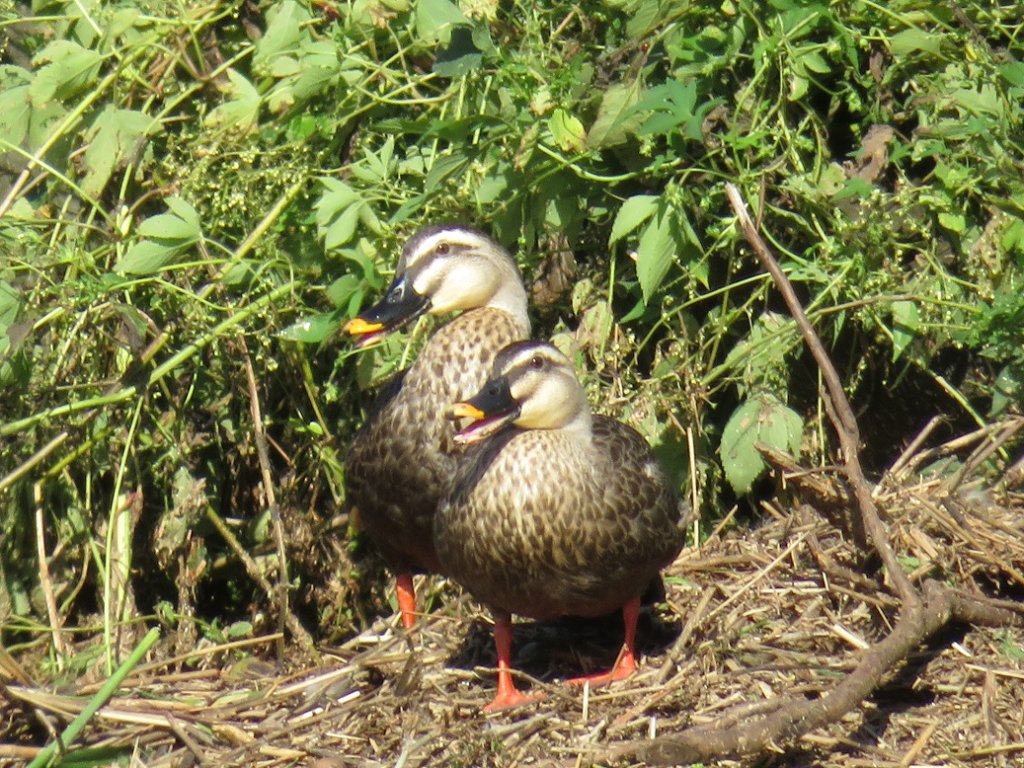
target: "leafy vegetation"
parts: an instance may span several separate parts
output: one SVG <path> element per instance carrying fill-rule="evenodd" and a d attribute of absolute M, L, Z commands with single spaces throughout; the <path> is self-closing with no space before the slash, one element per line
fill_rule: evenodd
<path fill-rule="evenodd" d="M 539 332 L 576 354 L 598 408 L 617 413 L 641 428 L 712 517 L 765 491 L 757 440 L 826 463 L 832 453 L 812 367 L 768 282 L 746 251 L 723 193 L 726 180 L 744 191 L 861 408 L 863 436 L 877 472 L 932 415 L 942 414 L 953 431 L 1021 410 L 1024 361 L 1024 22 L 1015 2 L 892 2 L 607 0 L 599 4 L 431 0 L 273 1 L 249 4 L 37 2 L 6 11 L 0 22 L 6 64 L 0 66 L 0 479 L 5 642 L 43 649 L 54 670 L 74 674 L 102 659 L 109 670 L 124 653 L 116 638 L 141 618 L 219 638 L 249 632 L 273 600 L 239 563 L 239 549 L 272 575 L 282 550 L 273 539 L 279 513 L 292 595 L 309 627 L 324 635 L 349 632 L 374 606 L 352 564 L 357 552 L 342 518 L 343 451 L 376 382 L 407 363 L 424 330 L 358 355 L 338 337 L 338 327 L 383 288 L 402 240 L 421 223 L 460 218 L 484 227 L 515 250 L 532 286 Z"/>

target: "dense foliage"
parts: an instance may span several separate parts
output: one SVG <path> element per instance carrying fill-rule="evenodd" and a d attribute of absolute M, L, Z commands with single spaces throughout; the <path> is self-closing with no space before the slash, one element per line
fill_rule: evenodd
<path fill-rule="evenodd" d="M 428 221 L 463 219 L 491 231 L 516 252 L 532 287 L 538 332 L 574 352 L 598 409 L 615 413 L 644 431 L 710 517 L 766 491 L 757 440 L 826 463 L 834 447 L 818 398 L 816 372 L 767 280 L 745 248 L 724 195 L 725 181 L 738 184 L 794 282 L 860 408 L 866 450 L 880 472 L 932 415 L 961 430 L 1021 409 L 1024 358 L 1024 22 L 1017 2 L 896 2 L 609 0 L 601 3 L 375 0 L 223 4 L 38 0 L 6 12 L 0 27 L 0 338 L 0 495 L 5 629 L 18 642 L 47 642 L 60 623 L 112 640 L 123 623 L 154 616 L 171 626 L 188 617 L 211 637 L 243 632 L 272 601 L 237 562 L 240 547 L 271 575 L 276 561 L 273 514 L 283 517 L 292 590 L 312 630 L 348 632 L 367 606 L 352 577 L 343 505 L 343 449 L 379 380 L 406 363 L 429 324 L 370 353 L 356 353 L 337 335 L 341 323 L 381 292 L 404 236 Z"/>

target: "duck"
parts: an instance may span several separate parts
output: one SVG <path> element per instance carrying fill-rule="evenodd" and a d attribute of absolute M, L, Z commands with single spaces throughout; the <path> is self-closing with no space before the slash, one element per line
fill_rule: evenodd
<path fill-rule="evenodd" d="M 471 395 L 484 385 L 497 352 L 513 341 L 529 338 L 530 330 L 526 293 L 518 266 L 509 252 L 494 239 L 478 229 L 453 223 L 420 228 L 403 246 L 391 284 L 379 302 L 356 315 L 342 329 L 364 348 L 425 313 L 432 315 L 461 313 L 435 330 L 413 363 L 382 388 L 365 421 L 351 441 L 344 458 L 346 497 L 361 526 L 395 574 L 397 601 L 404 628 L 415 626 L 416 602 L 413 573 L 440 571 L 433 540 L 433 520 L 437 506 L 449 488 L 464 447 L 455 440 L 453 425 L 445 416 L 451 403 Z"/>
<path fill-rule="evenodd" d="M 443 572 L 491 610 L 498 662 L 497 693 L 484 712 L 500 711 L 542 698 L 521 693 L 511 676 L 512 614 L 543 621 L 564 616 L 600 616 L 621 610 L 624 624 L 624 643 L 612 671 L 571 680 L 597 685 L 627 677 L 636 670 L 636 628 L 642 593 L 677 556 L 685 541 L 685 508 L 646 440 L 633 428 L 614 418 L 593 414 L 571 361 L 548 342 L 519 340 L 497 353 L 490 377 L 476 395 L 452 405 L 448 417 L 470 420 L 454 439 L 472 447 L 434 519 L 434 541 Z"/>

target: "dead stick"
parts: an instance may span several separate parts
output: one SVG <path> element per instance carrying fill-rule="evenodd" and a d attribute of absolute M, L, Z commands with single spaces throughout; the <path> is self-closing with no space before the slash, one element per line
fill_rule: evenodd
<path fill-rule="evenodd" d="M 726 192 L 739 221 L 745 237 L 764 267 L 769 272 L 799 328 L 821 372 L 832 407 L 829 414 L 840 441 L 847 477 L 853 489 L 864 526 L 896 590 L 907 608 L 919 605 L 920 597 L 897 560 L 889 542 L 888 533 L 871 495 L 871 487 L 864 474 L 859 459 L 859 430 L 853 411 L 834 366 L 806 315 L 792 285 L 757 231 L 735 185 L 726 183 Z"/>

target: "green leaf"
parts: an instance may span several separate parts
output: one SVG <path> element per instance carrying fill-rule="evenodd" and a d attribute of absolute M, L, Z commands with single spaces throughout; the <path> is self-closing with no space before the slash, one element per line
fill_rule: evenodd
<path fill-rule="evenodd" d="M 1019 408 L 1024 401 L 1024 362 L 1016 361 L 1007 365 L 999 372 L 994 383 L 991 406 L 988 414 L 990 418 L 996 418 L 1006 413 L 1014 404 Z"/>
<path fill-rule="evenodd" d="M 324 248 L 329 251 L 349 243 L 353 238 L 360 220 L 360 208 L 363 204 L 359 202 L 343 210 L 331 223 L 324 232 Z"/>
<path fill-rule="evenodd" d="M 322 180 L 325 191 L 314 205 L 315 217 L 319 234 L 323 238 L 326 250 L 333 250 L 350 242 L 355 235 L 358 226 L 361 222 L 375 232 L 381 228 L 378 219 L 360 193 L 343 181 L 328 178 Z"/>
<path fill-rule="evenodd" d="M 97 51 L 85 48 L 70 40 L 58 40 L 48 44 L 32 61 L 39 68 L 30 86 L 29 94 L 33 105 L 39 107 L 52 100 L 64 101 L 80 93 L 95 81 L 99 73 L 102 57 Z"/>
<path fill-rule="evenodd" d="M 114 271 L 120 273 L 140 275 L 152 274 L 159 271 L 165 266 L 176 256 L 180 249 L 176 246 L 150 240 L 143 240 L 133 245 L 118 261 L 114 267 Z"/>
<path fill-rule="evenodd" d="M 897 301 L 892 303 L 893 323 L 892 333 L 893 343 L 892 359 L 897 361 L 920 330 L 920 317 L 917 305 L 911 301 Z"/>
<path fill-rule="evenodd" d="M 610 147 L 622 143 L 635 134 L 644 117 L 635 110 L 635 106 L 639 102 L 643 89 L 640 79 L 636 78 L 630 82 L 612 85 L 604 93 L 597 115 L 586 136 L 587 147 L 596 148 Z"/>
<path fill-rule="evenodd" d="M 943 212 L 938 214 L 938 221 L 943 227 L 958 234 L 964 232 L 966 225 L 966 220 L 963 214 Z"/>
<path fill-rule="evenodd" d="M 449 0 L 420 0 L 416 3 L 415 16 L 416 34 L 420 41 L 428 44 L 447 43 L 450 37 L 452 27 L 470 24 L 457 5 Z"/>
<path fill-rule="evenodd" d="M 296 54 L 301 43 L 309 39 L 309 34 L 304 27 L 312 18 L 309 12 L 294 0 L 285 0 L 270 6 L 266 14 L 267 27 L 262 37 L 257 41 L 253 58 L 253 67 L 264 72 L 270 72 L 278 57 Z"/>
<path fill-rule="evenodd" d="M 230 99 L 212 110 L 206 117 L 207 125 L 214 127 L 235 128 L 245 134 L 254 129 L 258 121 L 261 99 L 259 92 L 248 79 L 233 69 L 228 69 L 227 73 L 230 84 L 227 89 Z"/>
<path fill-rule="evenodd" d="M 627 199 L 620 207 L 616 215 L 609 240 L 609 245 L 612 245 L 635 230 L 656 212 L 658 205 L 659 197 L 654 195 L 636 195 Z"/>
<path fill-rule="evenodd" d="M 581 121 L 566 110 L 560 108 L 554 110 L 548 121 L 548 126 L 555 144 L 563 151 L 579 152 L 583 149 L 586 136 L 586 132 Z"/>
<path fill-rule="evenodd" d="M 165 200 L 171 213 L 157 215 L 146 219 L 138 226 L 138 232 L 145 237 L 161 239 L 169 241 L 177 241 L 178 245 L 185 247 L 194 243 L 201 239 L 202 233 L 198 212 L 189 204 L 180 198 L 170 197 Z"/>
<path fill-rule="evenodd" d="M 760 445 L 795 456 L 799 455 L 803 423 L 799 415 L 772 395 L 762 395 L 743 402 L 731 415 L 724 429 L 719 450 L 726 479 L 737 494 L 747 493 L 756 479 L 765 471 L 766 465 L 756 447 Z"/>
<path fill-rule="evenodd" d="M 940 53 L 942 36 L 914 28 L 904 30 L 892 36 L 889 41 L 890 50 L 894 56 L 906 56 L 918 51 L 934 54 Z"/>
<path fill-rule="evenodd" d="M 179 197 L 170 197 L 165 200 L 169 213 L 152 216 L 140 223 L 137 229 L 138 233 L 147 238 L 135 244 L 119 259 L 114 268 L 114 272 L 141 275 L 155 273 L 171 262 L 176 256 L 190 248 L 203 237 L 199 213 L 188 203 Z"/>
<path fill-rule="evenodd" d="M 1004 64 L 999 67 L 999 73 L 1007 82 L 1016 87 L 1024 87 L 1024 62 L 1013 62 Z"/>
<path fill-rule="evenodd" d="M 32 112 L 31 102 L 29 96 L 29 88 L 28 84 L 11 86 L 5 79 L 0 84 L 0 137 L 14 146 L 21 146 L 28 134 Z M 5 152 L 7 148 L 2 148 L 0 153 Z"/>
<path fill-rule="evenodd" d="M 101 193 L 114 170 L 125 165 L 137 154 L 143 138 L 150 129 L 157 124 L 152 118 L 140 112 L 115 108 L 109 105 L 98 117 L 85 137 L 90 140 L 84 156 L 86 174 L 82 182 L 82 188 L 88 194 L 95 197 Z"/>
<path fill-rule="evenodd" d="M 641 235 L 636 254 L 637 274 L 645 304 L 648 303 L 666 275 L 676 251 L 676 239 L 673 223 L 668 210 L 661 210 L 648 224 Z"/>
<path fill-rule="evenodd" d="M 300 319 L 277 333 L 280 338 L 301 343 L 312 344 L 317 344 L 321 343 L 333 334 L 338 328 L 339 321 L 335 313 L 328 313 L 308 316 Z"/>

